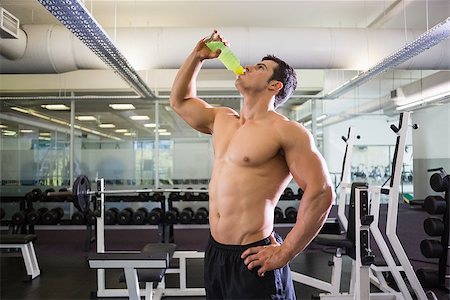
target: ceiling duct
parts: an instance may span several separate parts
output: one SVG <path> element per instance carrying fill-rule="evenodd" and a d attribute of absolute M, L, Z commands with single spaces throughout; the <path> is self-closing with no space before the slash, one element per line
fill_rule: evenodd
<path fill-rule="evenodd" d="M 19 24 L 19 19 L 17 18 L 6 10 L 4 8 L 0 7 L 0 37 L 3 38 L 18 38 Z"/>
<path fill-rule="evenodd" d="M 442 41 L 450 37 L 450 17 L 449 17 L 426 32 L 413 41 L 382 60 L 367 70 L 335 89 L 327 93 L 323 98 L 326 99 L 332 99 L 338 97 L 370 80 L 380 74 L 401 64 L 434 46 L 438 44 Z"/>
<path fill-rule="evenodd" d="M 143 98 L 150 98 L 154 100 L 155 96 L 147 85 L 140 77 L 124 56 L 120 52 L 106 33 L 80 1 L 74 0 L 37 0 L 51 13 L 68 29 L 78 38 L 113 70 L 123 78 L 134 89 L 137 94 Z"/>

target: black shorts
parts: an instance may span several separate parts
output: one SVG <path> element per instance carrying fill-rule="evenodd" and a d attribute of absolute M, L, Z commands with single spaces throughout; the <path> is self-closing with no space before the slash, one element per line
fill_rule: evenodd
<path fill-rule="evenodd" d="M 257 268 L 249 270 L 240 255 L 250 247 L 266 245 L 270 244 L 270 238 L 266 238 L 260 241 L 245 245 L 224 245 L 216 242 L 211 236 L 205 254 L 205 268 L 204 277 L 207 299 L 268 299 L 287 300 L 296 299 L 289 266 L 266 272 L 264 277 L 260 277 L 257 272 Z M 276 240 L 280 243 L 282 243 L 281 237 L 275 233 Z"/>

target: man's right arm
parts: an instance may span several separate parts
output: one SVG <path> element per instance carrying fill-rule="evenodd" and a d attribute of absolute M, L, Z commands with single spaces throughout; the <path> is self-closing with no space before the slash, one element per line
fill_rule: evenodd
<path fill-rule="evenodd" d="M 174 80 L 170 97 L 170 104 L 173 110 L 185 120 L 190 126 L 199 131 L 208 134 L 212 133 L 212 128 L 214 121 L 216 109 L 204 101 L 197 97 L 196 86 L 196 80 L 204 59 L 213 58 L 217 57 L 219 54 L 209 50 L 203 40 L 200 40 L 197 44 L 193 51 L 187 58 L 180 68 Z"/>

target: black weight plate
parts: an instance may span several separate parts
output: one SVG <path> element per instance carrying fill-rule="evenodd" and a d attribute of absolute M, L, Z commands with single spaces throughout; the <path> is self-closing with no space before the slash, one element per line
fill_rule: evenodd
<path fill-rule="evenodd" d="M 76 179 L 73 185 L 72 191 L 73 195 L 73 201 L 74 205 L 80 212 L 85 213 L 88 211 L 90 202 L 90 194 L 87 193 L 90 191 L 90 183 L 88 177 L 83 175 L 79 175 Z"/>

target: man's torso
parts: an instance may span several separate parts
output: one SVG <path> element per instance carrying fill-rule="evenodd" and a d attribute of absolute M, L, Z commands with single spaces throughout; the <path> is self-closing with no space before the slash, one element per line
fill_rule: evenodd
<path fill-rule="evenodd" d="M 224 244 L 247 244 L 267 237 L 273 231 L 273 220 L 274 208 L 281 194 L 291 178 L 281 147 L 279 126 L 279 122 L 287 122 L 282 117 L 275 113 L 270 113 L 269 117 L 262 120 L 248 120 L 242 125 L 237 115 L 220 113 L 216 117 L 213 134 L 214 158 L 213 171 L 209 187 L 210 203 L 210 219 L 211 233 L 215 240 Z"/>

